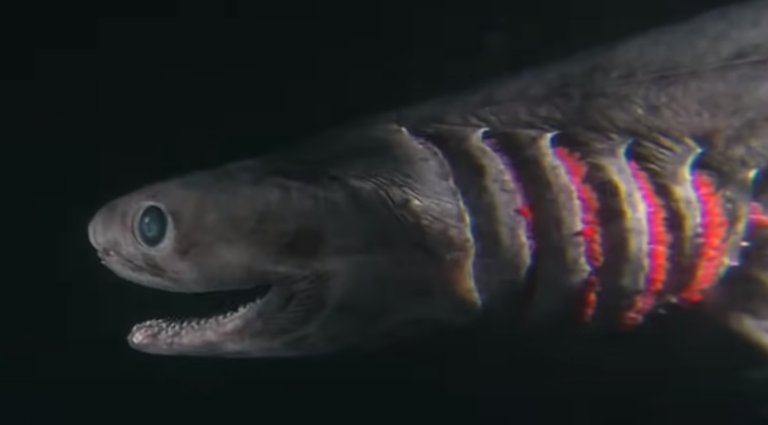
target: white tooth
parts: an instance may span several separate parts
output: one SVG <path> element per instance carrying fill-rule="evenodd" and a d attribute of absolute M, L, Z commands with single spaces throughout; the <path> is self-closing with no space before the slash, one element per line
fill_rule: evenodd
<path fill-rule="evenodd" d="M 188 328 L 198 328 L 202 326 L 208 326 L 228 320 L 237 315 L 241 314 L 250 308 L 258 307 L 264 299 L 264 297 L 259 297 L 250 302 L 240 305 L 236 308 L 224 312 L 218 315 L 214 315 L 206 317 L 174 318 L 157 318 L 146 321 L 133 327 L 141 326 L 144 327 L 152 327 L 164 332 L 176 332 L 183 331 Z"/>

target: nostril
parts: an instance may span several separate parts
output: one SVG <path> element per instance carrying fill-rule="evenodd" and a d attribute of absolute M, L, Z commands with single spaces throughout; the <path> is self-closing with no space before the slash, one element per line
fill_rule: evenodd
<path fill-rule="evenodd" d="M 97 255 L 100 260 L 102 264 L 107 264 L 107 262 L 112 261 L 112 257 L 114 256 L 114 251 L 104 248 L 106 249 L 98 249 L 97 251 Z"/>

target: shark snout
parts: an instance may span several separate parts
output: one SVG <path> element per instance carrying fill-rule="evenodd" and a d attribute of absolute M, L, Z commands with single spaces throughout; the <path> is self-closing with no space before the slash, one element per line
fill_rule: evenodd
<path fill-rule="evenodd" d="M 87 227 L 88 237 L 89 241 L 92 246 L 98 250 L 99 244 L 96 235 L 96 228 L 97 224 L 96 221 L 97 217 L 95 216 L 90 219 Z"/>
<path fill-rule="evenodd" d="M 92 216 L 88 223 L 87 227 L 88 239 L 93 248 L 97 251 L 99 255 L 103 260 L 105 256 L 110 256 L 112 252 L 108 247 L 109 222 L 107 224 L 108 218 L 103 209 L 101 209 Z"/>
<path fill-rule="evenodd" d="M 107 265 L 112 259 L 114 252 L 105 246 L 103 226 L 103 219 L 99 214 L 95 214 L 90 220 L 87 226 L 88 239 L 93 248 L 94 248 L 101 263 Z"/>

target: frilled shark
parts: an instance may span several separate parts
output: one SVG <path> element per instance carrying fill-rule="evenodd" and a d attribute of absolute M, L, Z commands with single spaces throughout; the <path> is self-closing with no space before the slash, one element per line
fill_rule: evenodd
<path fill-rule="evenodd" d="M 587 333 L 632 332 L 669 304 L 709 312 L 733 332 L 768 353 L 768 217 L 763 212 L 762 174 L 768 164 L 768 1 L 754 1 L 717 9 L 459 93 L 367 117 L 330 130 L 299 146 L 151 183 L 103 205 L 88 224 L 88 236 L 103 264 L 123 279 L 165 291 L 196 293 L 268 288 L 261 296 L 235 310 L 207 318 L 149 320 L 134 327 L 127 339 L 131 347 L 152 354 L 222 357 L 307 356 L 354 348 L 387 346 L 425 329 L 468 326 L 485 321 L 536 333 L 564 329 Z"/>

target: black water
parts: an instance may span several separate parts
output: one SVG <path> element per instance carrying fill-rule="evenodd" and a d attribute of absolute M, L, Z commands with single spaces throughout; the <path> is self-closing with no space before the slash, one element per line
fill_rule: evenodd
<path fill-rule="evenodd" d="M 424 343 L 415 352 L 399 351 L 379 355 L 301 360 L 218 361 L 147 356 L 130 350 L 123 338 L 133 323 L 161 313 L 172 299 L 121 281 L 101 266 L 87 242 L 86 223 L 98 205 L 128 190 L 165 177 L 264 152 L 355 117 L 469 86 L 482 78 L 529 66 L 696 12 L 726 1 L 543 2 L 530 1 L 482 7 L 471 2 L 451 7 L 406 6 L 388 2 L 330 9 L 320 3 L 304 8 L 284 4 L 279 14 L 261 6 L 227 3 L 211 8 L 156 3 L 148 9 L 102 10 L 98 20 L 69 9 L 35 13 L 32 38 L 14 38 L 34 60 L 34 68 L 18 72 L 7 84 L 13 109 L 6 125 L 14 130 L 0 152 L 3 215 L 2 336 L 0 340 L 0 407 L 17 418 L 65 414 L 112 414 L 122 416 L 182 414 L 247 415 L 256 422 L 267 416 L 325 416 L 489 418 L 502 417 L 510 423 L 740 423 L 768 421 L 762 400 L 767 393 L 755 380 L 731 380 L 729 359 L 741 359 L 740 345 L 727 343 L 728 354 L 707 346 L 665 351 L 677 337 L 662 333 L 651 346 L 637 343 L 626 358 L 606 353 L 607 362 L 578 368 L 567 364 L 569 355 L 545 356 L 512 347 L 489 349 L 482 344 Z M 689 358 L 698 368 L 685 370 L 675 367 Z"/>

